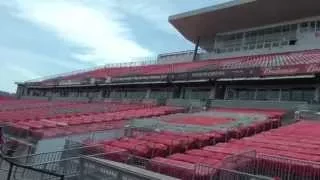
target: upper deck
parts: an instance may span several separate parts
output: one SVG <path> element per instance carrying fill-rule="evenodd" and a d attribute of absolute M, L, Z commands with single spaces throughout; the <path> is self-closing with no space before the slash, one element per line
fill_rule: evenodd
<path fill-rule="evenodd" d="M 319 16 L 320 14 L 319 9 L 320 1 L 316 0 L 280 0 L 236 0 L 230 2 L 200 9 L 179 14 L 171 16 L 169 18 L 170 23 L 187 39 L 195 43 L 199 38 L 204 39 L 211 37 L 219 33 L 229 32 L 237 30 L 263 26 L 271 24 L 275 24 L 288 21 L 310 17 Z"/>

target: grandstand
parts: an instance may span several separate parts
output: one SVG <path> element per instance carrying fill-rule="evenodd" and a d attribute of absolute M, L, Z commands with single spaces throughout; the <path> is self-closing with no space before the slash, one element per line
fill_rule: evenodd
<path fill-rule="evenodd" d="M 299 1 L 290 1 L 286 0 L 282 2 L 261 0 L 255 1 L 234 1 L 218 6 L 210 7 L 169 17 L 169 22 L 189 40 L 195 43 L 195 50 L 159 55 L 155 61 L 108 65 L 90 70 L 85 70 L 26 82 L 18 83 L 17 95 L 22 98 L 33 97 L 41 98 L 72 99 L 133 98 L 145 99 L 154 98 L 207 99 L 246 100 L 273 101 L 294 101 L 319 102 L 319 87 L 317 80 L 320 52 L 319 40 L 320 36 L 320 23 L 316 6 L 317 1 L 307 1 L 303 3 Z M 268 9 L 264 7 L 270 7 L 275 12 L 256 12 L 256 9 Z M 286 7 L 286 2 L 294 9 L 289 11 Z M 243 16 L 247 13 L 255 15 Z"/>
<path fill-rule="evenodd" d="M 169 21 L 185 38 L 194 44 L 194 50 L 161 54 L 155 59 L 135 63 L 109 64 L 104 66 L 17 83 L 16 99 L 0 98 L 0 119 L 3 143 L 1 156 L 3 160 L 0 165 L 0 179 L 76 179 L 92 180 L 105 179 L 146 179 L 157 180 L 164 179 L 201 180 L 222 179 L 267 180 L 271 179 L 296 180 L 320 179 L 319 131 L 320 89 L 320 0 L 235 0 L 227 3 L 170 16 Z"/>

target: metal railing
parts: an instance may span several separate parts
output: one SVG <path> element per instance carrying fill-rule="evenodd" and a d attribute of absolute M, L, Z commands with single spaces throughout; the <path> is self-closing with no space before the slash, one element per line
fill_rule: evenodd
<path fill-rule="evenodd" d="M 87 155 L 97 153 L 95 150 L 101 148 L 103 145 L 100 144 L 88 146 L 78 144 L 78 146 L 75 145 L 77 144 L 73 144 L 73 145 L 64 149 L 59 151 L 30 154 L 12 157 L 5 157 L 9 160 L 16 163 L 22 164 L 28 166 L 32 166 L 36 164 L 40 164 L 50 162 L 54 162 L 76 157 L 78 157 L 83 154 L 86 153 Z"/>
<path fill-rule="evenodd" d="M 294 118 L 296 121 L 301 120 L 319 120 L 320 118 L 320 113 L 319 111 L 311 110 L 299 110 L 295 112 Z"/>
<path fill-rule="evenodd" d="M 3 180 L 64 180 L 64 175 L 49 171 L 43 170 L 44 169 L 39 169 L 32 167 L 19 164 L 18 164 L 7 159 L 1 155 L 0 160 L 0 179 Z"/>
<path fill-rule="evenodd" d="M 148 57 L 141 60 L 137 59 L 136 58 L 134 62 L 120 63 L 106 64 L 102 66 L 98 66 L 91 68 L 78 70 L 66 73 L 51 75 L 39 78 L 33 79 L 23 82 L 24 83 L 28 83 L 39 82 L 44 80 L 48 80 L 57 78 L 62 77 L 75 75 L 92 71 L 105 68 L 109 68 L 124 67 L 133 67 L 137 66 L 148 65 L 157 64 L 157 59 L 154 57 Z"/>
<path fill-rule="evenodd" d="M 224 167 L 235 170 L 240 172 L 262 176 L 277 178 L 283 180 L 311 180 L 320 179 L 320 163 L 289 158 L 281 156 L 275 156 L 263 154 L 262 153 L 246 152 L 247 153 L 236 154 L 238 155 L 231 156 L 224 161 Z"/>
<path fill-rule="evenodd" d="M 255 175 L 238 171 L 229 169 L 217 168 L 204 164 L 198 164 L 197 166 L 196 164 L 195 177 L 193 180 L 273 180 L 273 178 L 263 176 Z"/>
<path fill-rule="evenodd" d="M 146 168 L 144 169 L 150 170 L 154 172 L 185 180 L 243 180 L 271 180 L 272 178 L 261 176 L 239 171 L 232 169 L 227 169 L 220 166 L 215 167 L 211 165 L 200 163 L 195 165 L 191 167 L 187 167 L 170 164 L 158 162 L 153 162 L 152 160 L 135 156 L 130 156 L 128 159 L 127 164 L 141 168 Z"/>
<path fill-rule="evenodd" d="M 33 155 L 28 158 L 26 156 L 17 158 L 22 160 L 31 159 L 38 159 L 38 161 L 27 161 L 28 165 L 21 165 L 11 161 L 15 165 L 23 168 L 12 168 L 11 173 L 18 177 L 28 174 L 32 177 L 37 177 L 39 180 L 45 176 L 54 176 L 51 179 L 57 178 L 54 175 L 62 175 L 66 178 L 73 178 L 79 176 L 90 175 L 98 175 L 98 177 L 106 176 L 112 174 L 131 174 L 130 168 L 116 169 L 112 166 L 101 163 L 90 165 L 91 162 L 83 166 L 83 158 L 89 159 L 92 158 L 96 160 L 103 161 L 121 162 L 135 167 L 181 179 L 200 180 L 250 180 L 270 180 L 271 178 L 279 178 L 283 180 L 311 180 L 320 179 L 320 164 L 314 162 L 304 161 L 293 159 L 256 153 L 255 151 L 249 151 L 227 157 L 225 160 L 215 166 L 204 164 L 203 163 L 197 164 L 192 167 L 182 167 L 170 164 L 163 164 L 160 162 L 154 162 L 150 159 L 134 156 L 127 152 L 118 152 L 104 153 L 99 146 L 87 146 L 83 147 L 77 147 L 68 149 L 63 152 L 51 153 L 44 153 Z M 8 173 L 11 168 L 6 168 Z M 40 172 L 33 173 L 38 169 Z M 48 175 L 47 172 L 54 173 Z M 110 178 L 116 178 L 116 176 Z"/>
<path fill-rule="evenodd" d="M 132 155 L 128 152 L 109 152 L 105 153 L 104 145 L 100 144 L 96 144 L 95 139 L 92 139 L 84 144 L 79 142 L 70 141 L 66 143 L 64 150 L 52 152 L 34 154 L 12 157 L 3 157 L 8 161 L 19 167 L 12 169 L 17 169 L 12 173 L 18 177 L 23 176 L 27 173 L 40 179 L 47 175 L 46 172 L 52 173 L 55 175 L 63 175 L 68 178 L 75 177 L 82 173 L 81 168 L 81 157 L 108 159 L 112 161 L 121 162 L 133 166 L 178 178 L 194 180 L 218 179 L 222 180 L 237 179 L 252 180 L 250 179 L 263 180 L 271 179 L 268 177 L 279 178 L 283 180 L 311 180 L 320 179 L 320 164 L 313 162 L 268 155 L 256 153 L 255 151 L 251 151 L 245 152 L 228 157 L 220 164 L 216 167 L 204 164 L 197 164 L 191 170 L 184 167 L 179 167 L 172 165 L 158 163 L 155 165 L 148 159 Z M 126 132 L 126 136 L 137 135 L 135 131 L 139 130 L 140 135 L 158 132 L 150 129 L 130 128 Z M 2 170 L 11 176 L 9 164 Z M 109 166 L 103 167 L 99 167 L 108 171 Z M 155 157 L 154 152 L 151 152 L 151 157 Z M 33 172 L 40 169 L 40 172 Z M 91 174 L 88 170 L 86 173 Z M 150 149 L 155 149 L 150 146 Z M 41 174 L 42 171 L 45 175 Z"/>
<path fill-rule="evenodd" d="M 120 179 L 135 180 L 178 180 L 178 179 L 164 175 L 156 173 L 143 169 L 127 165 L 106 160 L 101 160 L 94 158 L 83 157 L 82 159 L 81 157 L 81 163 L 80 170 L 81 172 L 80 177 L 86 178 L 87 177 L 94 177 L 97 179 L 107 179 L 116 180 Z"/>

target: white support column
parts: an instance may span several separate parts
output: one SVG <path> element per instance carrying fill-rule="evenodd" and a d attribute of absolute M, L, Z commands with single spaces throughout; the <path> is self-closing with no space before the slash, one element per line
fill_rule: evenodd
<path fill-rule="evenodd" d="M 180 93 L 179 98 L 182 99 L 183 99 L 184 95 L 185 97 L 186 88 L 184 87 L 182 87 Z"/>
<path fill-rule="evenodd" d="M 244 46 L 246 40 L 245 36 L 245 32 L 243 32 L 242 37 L 240 49 L 242 49 Z"/>
<path fill-rule="evenodd" d="M 255 89 L 254 100 L 257 100 L 258 90 L 259 89 Z"/>
<path fill-rule="evenodd" d="M 320 85 L 317 85 L 315 89 L 314 96 L 314 100 L 315 102 L 319 102 L 319 95 L 320 89 Z"/>
<path fill-rule="evenodd" d="M 282 88 L 280 88 L 279 92 L 279 96 L 278 100 L 281 101 L 282 93 Z"/>
<path fill-rule="evenodd" d="M 16 92 L 16 97 L 18 97 L 18 98 L 22 96 L 22 87 L 18 85 Z"/>
<path fill-rule="evenodd" d="M 209 98 L 210 99 L 215 99 L 215 90 L 216 90 L 215 86 L 213 86 L 210 91 Z"/>
<path fill-rule="evenodd" d="M 225 90 L 224 95 L 224 100 L 226 100 L 228 96 L 229 87 L 228 89 L 228 86 Z"/>
<path fill-rule="evenodd" d="M 98 92 L 97 97 L 97 99 L 104 99 L 103 94 L 104 90 L 102 89 L 101 88 Z"/>
<path fill-rule="evenodd" d="M 109 99 L 110 98 L 114 98 L 116 91 L 115 89 L 112 89 L 110 93 Z"/>
<path fill-rule="evenodd" d="M 214 48 L 214 53 L 217 53 L 215 51 L 217 48 L 217 36 L 214 40 L 214 45 L 213 50 Z"/>
<path fill-rule="evenodd" d="M 149 99 L 150 97 L 151 92 L 151 88 L 148 88 L 146 94 L 145 99 Z"/>

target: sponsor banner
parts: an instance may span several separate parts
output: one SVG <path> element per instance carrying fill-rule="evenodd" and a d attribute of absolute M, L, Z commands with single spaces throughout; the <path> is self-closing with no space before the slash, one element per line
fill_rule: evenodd
<path fill-rule="evenodd" d="M 320 64 L 307 64 L 309 65 L 303 64 L 305 65 L 300 65 L 286 66 L 271 68 L 250 68 L 244 69 L 224 70 L 195 72 L 181 73 L 165 75 L 159 75 L 139 76 L 135 76 L 117 77 L 111 78 L 111 83 L 130 82 L 142 82 L 163 81 L 174 81 L 185 80 L 183 81 L 192 80 L 207 79 L 226 78 L 249 77 L 253 77 L 276 76 L 285 76 L 289 75 L 308 74 L 320 73 Z"/>
<path fill-rule="evenodd" d="M 309 64 L 311 65 L 306 65 L 306 69 L 305 67 L 306 70 L 306 73 L 319 73 L 320 71 L 320 64 Z"/>
<path fill-rule="evenodd" d="M 294 67 L 284 67 L 268 68 L 262 68 L 261 73 L 262 76 L 265 76 L 286 75 L 299 74 L 297 73 L 301 72 L 301 67 L 297 66 L 292 66 Z"/>
<path fill-rule="evenodd" d="M 46 86 L 55 86 L 59 84 L 56 82 L 44 82 L 46 83 L 42 83 L 41 85 Z"/>
<path fill-rule="evenodd" d="M 302 65 L 287 66 L 272 68 L 262 68 L 261 71 L 261 76 L 276 76 L 287 75 L 306 74 L 320 73 L 320 64 L 307 64 L 309 65 L 304 64 Z"/>
<path fill-rule="evenodd" d="M 160 81 L 167 80 L 168 75 L 164 74 L 162 75 L 157 75 L 141 76 L 131 76 L 121 77 L 117 77 L 111 78 L 111 82 L 113 83 L 130 82 L 143 82 L 156 81 Z"/>
<path fill-rule="evenodd" d="M 226 70 L 215 71 L 199 72 L 195 72 L 191 73 L 190 79 L 205 79 L 222 78 L 226 78 L 241 77 L 245 77 L 258 76 L 260 71 L 256 68 L 250 68 L 246 69 L 242 69 Z"/>
<path fill-rule="evenodd" d="M 191 73 L 180 73 L 176 74 L 172 74 L 171 80 L 175 81 L 179 80 L 183 81 L 181 80 L 189 80 L 191 76 Z"/>
<path fill-rule="evenodd" d="M 63 82 L 59 82 L 59 85 L 79 85 L 83 82 L 79 81 L 73 81 L 67 82 L 69 81 L 65 81 Z"/>

